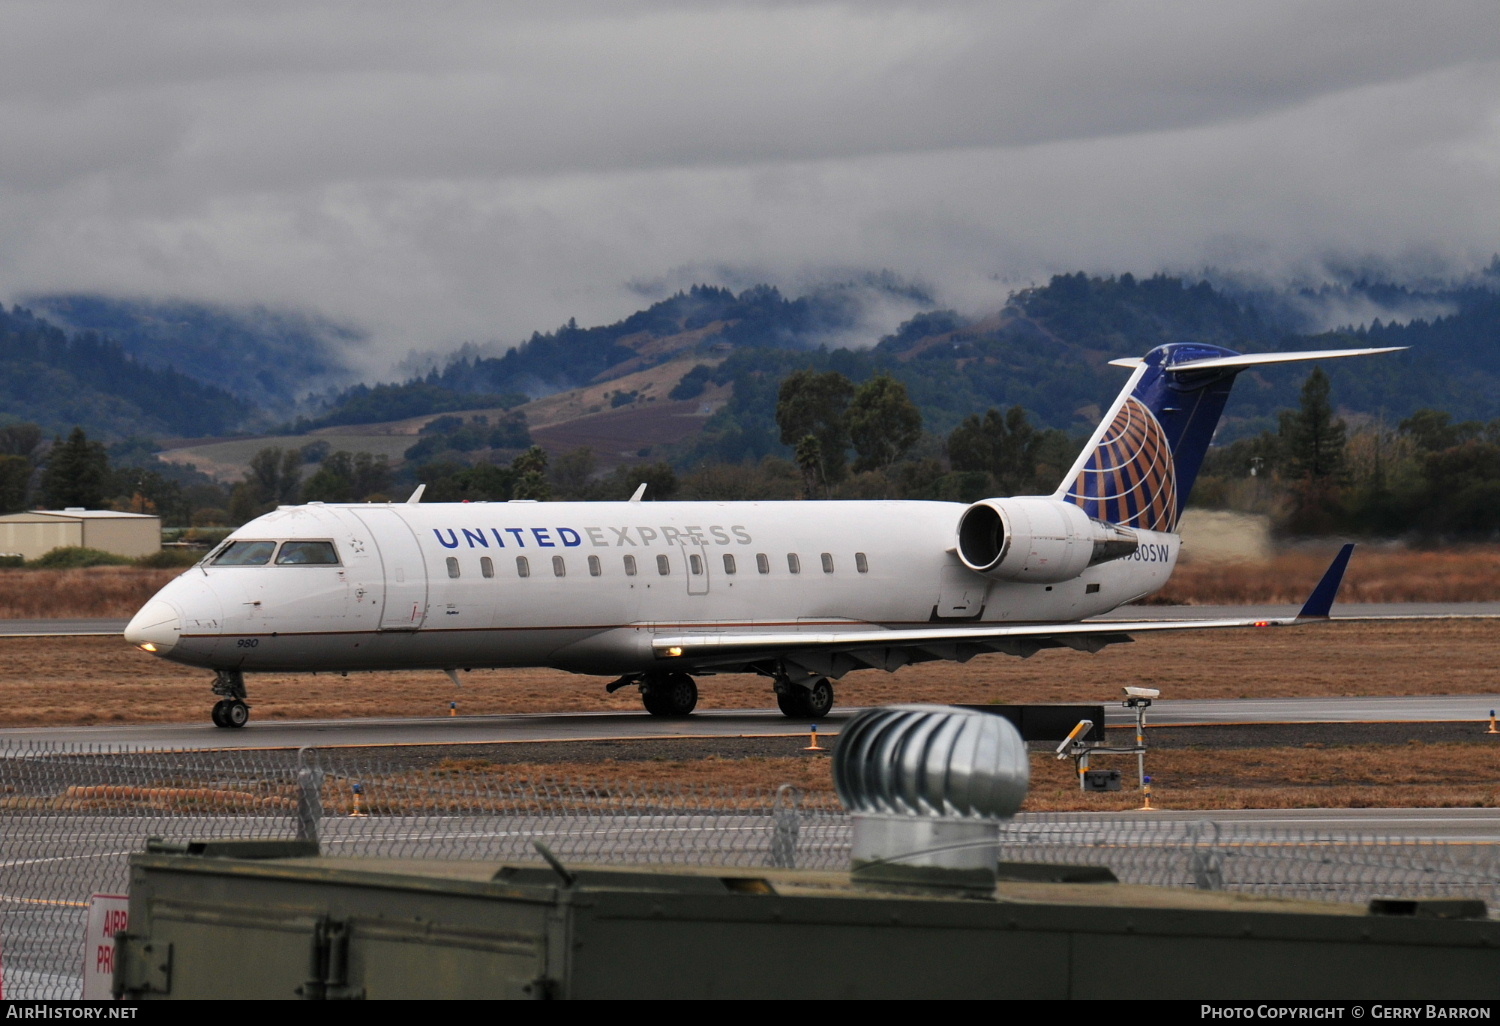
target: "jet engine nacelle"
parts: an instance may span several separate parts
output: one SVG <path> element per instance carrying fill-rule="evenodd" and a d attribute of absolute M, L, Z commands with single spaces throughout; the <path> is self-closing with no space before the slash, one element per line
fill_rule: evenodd
<path fill-rule="evenodd" d="M 1132 554 L 1139 544 L 1133 530 L 1089 518 L 1082 508 L 1060 500 L 1042 497 L 986 499 L 969 506 L 959 521 L 957 551 L 963 563 L 973 570 L 998 580 L 1053 583 L 1074 579 L 1090 566 Z"/>

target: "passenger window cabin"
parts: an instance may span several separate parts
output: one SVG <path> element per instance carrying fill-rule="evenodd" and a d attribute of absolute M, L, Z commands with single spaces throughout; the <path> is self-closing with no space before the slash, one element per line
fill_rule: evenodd
<path fill-rule="evenodd" d="M 461 572 L 458 559 L 451 556 L 446 558 L 446 564 L 448 577 L 452 579 L 456 579 L 460 577 Z"/>
<path fill-rule="evenodd" d="M 822 569 L 825 574 L 832 574 L 834 571 L 834 561 L 831 553 L 825 552 L 820 556 Z"/>
<path fill-rule="evenodd" d="M 857 572 L 863 574 L 868 572 L 868 561 L 865 552 L 856 552 L 855 555 L 856 568 Z"/>
<path fill-rule="evenodd" d="M 725 553 L 723 557 L 724 570 L 727 575 L 734 575 L 736 572 L 736 561 L 734 555 Z"/>
<path fill-rule="evenodd" d="M 527 556 L 517 556 L 516 561 L 517 575 L 521 578 L 528 578 L 530 574 L 529 562 Z"/>
<path fill-rule="evenodd" d="M 482 576 L 488 579 L 494 577 L 494 567 L 492 559 L 487 556 L 480 557 L 480 565 Z"/>
<path fill-rule="evenodd" d="M 552 566 L 555 577 L 561 578 L 566 576 L 566 564 L 563 556 L 555 554 L 552 558 Z"/>
<path fill-rule="evenodd" d="M 667 577 L 670 573 L 670 561 L 668 556 L 659 554 L 656 558 L 657 567 L 659 575 Z"/>
<path fill-rule="evenodd" d="M 632 577 L 637 575 L 638 570 L 636 558 L 632 555 L 627 554 L 623 556 L 623 563 L 625 574 Z"/>
<path fill-rule="evenodd" d="M 602 575 L 602 565 L 598 556 L 590 555 L 587 559 L 589 574 L 594 577 L 598 577 Z"/>
<path fill-rule="evenodd" d="M 756 561 L 758 573 L 764 575 L 770 573 L 770 565 L 768 555 L 764 553 L 758 553 L 756 556 Z"/>
<path fill-rule="evenodd" d="M 800 559 L 796 553 L 787 553 L 787 559 L 788 569 L 790 574 L 800 574 Z"/>

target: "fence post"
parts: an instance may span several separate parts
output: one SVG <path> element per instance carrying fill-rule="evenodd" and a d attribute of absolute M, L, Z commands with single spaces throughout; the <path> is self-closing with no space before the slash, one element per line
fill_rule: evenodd
<path fill-rule="evenodd" d="M 798 839 L 800 824 L 799 816 L 802 793 L 795 785 L 783 784 L 777 790 L 772 810 L 773 826 L 769 858 L 769 865 L 774 868 L 796 868 Z"/>
<path fill-rule="evenodd" d="M 1189 868 L 1196 890 L 1224 890 L 1223 853 L 1217 847 L 1221 829 L 1220 824 L 1215 821 L 1194 823 L 1190 829 L 1190 842 L 1193 846 L 1189 862 Z M 1212 837 L 1207 840 L 1208 848 L 1201 846 L 1204 839 L 1200 836 L 1206 829 L 1211 831 Z"/>
<path fill-rule="evenodd" d="M 321 793 L 324 777 L 324 771 L 321 766 L 317 749 L 304 747 L 298 750 L 297 786 L 298 792 L 296 813 L 297 823 L 297 839 L 319 842 L 319 829 L 323 811 Z"/>

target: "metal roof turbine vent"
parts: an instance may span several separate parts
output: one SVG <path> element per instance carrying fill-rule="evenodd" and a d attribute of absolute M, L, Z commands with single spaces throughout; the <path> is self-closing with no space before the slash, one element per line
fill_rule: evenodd
<path fill-rule="evenodd" d="M 1027 748 L 1013 724 L 999 715 L 945 706 L 903 705 L 870 709 L 848 722 L 833 756 L 835 787 L 853 822 L 852 874 L 857 883 L 992 893 L 995 885 L 1000 821 L 1012 817 L 1023 802 L 1030 784 Z"/>

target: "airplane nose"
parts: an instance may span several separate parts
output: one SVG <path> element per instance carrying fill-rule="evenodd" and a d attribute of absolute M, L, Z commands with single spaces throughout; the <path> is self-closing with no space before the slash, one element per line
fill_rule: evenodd
<path fill-rule="evenodd" d="M 182 619 L 176 608 L 165 601 L 152 600 L 141 609 L 124 629 L 124 637 L 127 642 L 159 655 L 167 654 L 176 645 L 182 630 Z"/>

